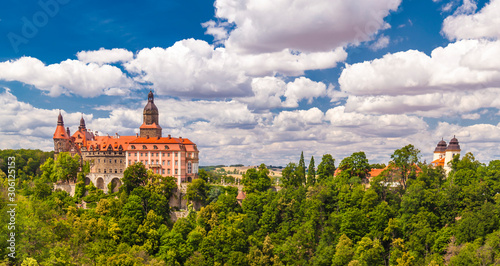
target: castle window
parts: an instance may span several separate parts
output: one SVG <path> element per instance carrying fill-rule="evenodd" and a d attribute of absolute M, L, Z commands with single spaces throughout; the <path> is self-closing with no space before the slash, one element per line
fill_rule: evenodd
<path fill-rule="evenodd" d="M 170 160 L 168 160 L 167 163 L 168 166 L 170 166 Z"/>
<path fill-rule="evenodd" d="M 98 173 L 101 173 L 101 169 L 98 169 Z"/>
<path fill-rule="evenodd" d="M 141 158 L 143 155 L 143 153 L 140 153 Z"/>
<path fill-rule="evenodd" d="M 188 162 L 187 169 L 188 174 L 191 174 L 192 172 L 192 166 L 191 162 Z"/>
<path fill-rule="evenodd" d="M 109 159 L 109 163 L 112 163 L 112 159 Z"/>
<path fill-rule="evenodd" d="M 168 150 L 169 149 L 168 145 L 166 145 L 164 146 L 165 150 Z"/>
<path fill-rule="evenodd" d="M 156 153 L 156 157 L 160 156 L 159 155 L 159 153 Z"/>
<path fill-rule="evenodd" d="M 165 153 L 163 153 L 162 155 L 164 158 L 165 154 Z"/>
<path fill-rule="evenodd" d="M 165 165 L 165 161 L 163 159 L 162 164 L 163 165 Z"/>
<path fill-rule="evenodd" d="M 170 157 L 170 153 L 167 153 L 167 156 Z"/>
<path fill-rule="evenodd" d="M 155 144 L 153 147 L 154 150 L 157 150 L 158 148 Z"/>
<path fill-rule="evenodd" d="M 131 160 L 129 160 L 129 165 L 131 165 Z"/>
<path fill-rule="evenodd" d="M 100 159 L 98 159 L 98 163 L 100 163 Z"/>
<path fill-rule="evenodd" d="M 179 170 L 175 169 L 175 173 L 177 176 L 178 172 L 178 171 Z"/>
<path fill-rule="evenodd" d="M 112 169 L 109 169 L 109 173 L 112 173 Z"/>
<path fill-rule="evenodd" d="M 165 174 L 165 169 L 162 169 L 162 174 Z"/>
<path fill-rule="evenodd" d="M 115 163 L 117 163 L 117 160 L 115 158 Z"/>
<path fill-rule="evenodd" d="M 120 173 L 123 173 L 123 169 L 120 169 Z"/>
<path fill-rule="evenodd" d="M 117 169 L 115 169 L 115 173 L 118 173 Z"/>
<path fill-rule="evenodd" d="M 104 169 L 104 173 L 106 174 L 106 169 Z"/>
<path fill-rule="evenodd" d="M 147 147 L 148 146 L 144 145 L 143 144 L 142 149 L 147 149 Z"/>
<path fill-rule="evenodd" d="M 131 145 L 131 149 L 136 149 L 135 145 Z"/>
<path fill-rule="evenodd" d="M 169 169 L 167 169 L 167 173 L 170 174 L 171 174 L 171 170 Z"/>

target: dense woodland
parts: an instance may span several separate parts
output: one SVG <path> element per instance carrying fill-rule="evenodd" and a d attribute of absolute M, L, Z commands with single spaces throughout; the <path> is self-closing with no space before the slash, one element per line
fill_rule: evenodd
<path fill-rule="evenodd" d="M 189 217 L 170 222 L 168 200 L 176 186 L 174 178 L 164 178 L 146 171 L 143 165 L 137 164 L 127 168 L 119 192 L 106 195 L 91 184 L 86 186 L 83 180 L 87 167 L 78 167 L 78 159 L 65 154 L 54 161 L 52 153 L 26 150 L 0 150 L 1 188 L 0 207 L 5 215 L 7 200 L 6 157 L 16 154 L 17 174 L 16 264 L 21 265 L 487 265 L 500 265 L 500 161 L 491 161 L 487 165 L 479 162 L 469 153 L 451 162 L 452 171 L 447 178 L 442 167 L 433 168 L 421 162 L 419 151 L 410 144 L 395 151 L 391 156 L 391 161 L 381 175 L 366 179 L 371 167 L 384 168 L 380 165 L 370 165 L 363 152 L 357 152 L 337 163 L 328 153 L 315 163 L 312 157 L 309 167 L 305 166 L 303 153 L 299 162 L 288 164 L 275 184 L 264 164 L 258 168 L 246 170 L 242 182 L 246 196 L 241 205 L 237 201 L 238 188 L 217 184 L 224 178 L 212 171 L 200 170 L 200 177 L 188 186 L 186 198 L 204 205 L 198 212 L 190 206 Z M 53 191 L 52 182 L 77 182 L 77 194 L 73 197 L 62 191 Z M 7 235 L 8 216 L 0 214 L 0 235 Z M 4 264 L 8 264 L 6 241 L 0 241 L 0 254 Z M 76 208 L 82 200 L 88 202 L 88 209 Z M 338 166 L 339 174 L 332 176 Z"/>

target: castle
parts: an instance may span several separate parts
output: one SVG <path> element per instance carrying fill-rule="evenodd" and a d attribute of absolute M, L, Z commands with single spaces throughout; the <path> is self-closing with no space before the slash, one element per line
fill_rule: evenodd
<path fill-rule="evenodd" d="M 453 159 L 453 157 L 461 152 L 460 146 L 458 141 L 455 136 L 450 140 L 448 146 L 443 139 L 438 142 L 437 146 L 434 151 L 433 160 L 431 163 L 434 166 L 442 166 L 447 174 L 451 171 L 451 167 L 449 164 Z"/>
<path fill-rule="evenodd" d="M 113 192 L 117 191 L 121 184 L 121 179 L 126 168 L 131 165 L 140 162 L 155 173 L 164 176 L 172 176 L 176 178 L 178 186 L 184 182 L 190 182 L 198 176 L 199 152 L 195 143 L 186 138 L 175 138 L 170 136 L 162 138 L 162 129 L 159 123 L 159 113 L 154 101 L 154 94 L 150 91 L 148 95 L 148 101 L 143 111 L 143 124 L 139 127 L 140 133 L 135 136 L 121 136 L 117 134 L 113 136 L 99 136 L 95 133 L 87 130 L 83 116 L 80 121 L 80 125 L 75 133 L 71 136 L 69 128 L 64 129 L 63 116 L 59 113 L 57 125 L 53 138 L 54 144 L 55 158 L 61 152 L 68 152 L 72 155 L 78 154 L 83 162 L 90 162 L 90 171 L 85 181 L 86 185 L 92 183 L 98 188 L 107 192 L 108 184 L 113 183 Z"/>

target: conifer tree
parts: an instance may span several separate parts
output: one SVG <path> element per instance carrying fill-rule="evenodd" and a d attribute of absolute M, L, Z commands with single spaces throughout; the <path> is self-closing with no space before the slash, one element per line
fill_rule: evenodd
<path fill-rule="evenodd" d="M 304 185 L 306 180 L 305 181 L 306 175 L 305 173 L 306 171 L 304 157 L 303 152 L 302 150 L 297 170 L 298 172 L 299 179 L 303 181 L 302 182 Z"/>
<path fill-rule="evenodd" d="M 308 169 L 307 176 L 307 184 L 309 185 L 313 185 L 315 182 L 316 176 L 315 167 L 314 156 L 312 156 L 310 162 Z"/>

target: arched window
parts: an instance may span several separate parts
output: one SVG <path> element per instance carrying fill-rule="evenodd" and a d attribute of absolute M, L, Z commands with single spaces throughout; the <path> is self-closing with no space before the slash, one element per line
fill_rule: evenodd
<path fill-rule="evenodd" d="M 169 149 L 168 145 L 166 145 L 164 146 L 165 150 L 168 150 Z"/>
<path fill-rule="evenodd" d="M 131 145 L 131 149 L 133 150 L 136 149 L 135 145 Z"/>
<path fill-rule="evenodd" d="M 148 146 L 144 145 L 143 144 L 142 149 L 147 149 L 147 147 Z"/>
<path fill-rule="evenodd" d="M 155 144 L 153 147 L 154 150 L 157 150 L 158 148 Z"/>

